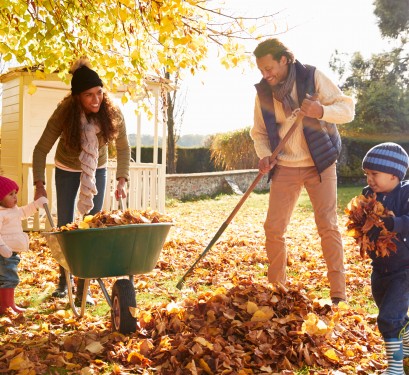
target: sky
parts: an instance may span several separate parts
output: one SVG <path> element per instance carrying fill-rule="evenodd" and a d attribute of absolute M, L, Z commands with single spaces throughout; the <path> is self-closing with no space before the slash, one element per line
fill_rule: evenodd
<path fill-rule="evenodd" d="M 350 54 L 359 50 L 366 59 L 372 54 L 391 49 L 389 42 L 382 39 L 376 23 L 377 19 L 373 13 L 373 0 L 252 0 L 228 0 L 225 7 L 247 16 L 255 16 L 280 12 L 275 18 L 275 22 L 265 32 L 272 33 L 276 27 L 276 36 L 290 48 L 300 62 L 315 66 L 339 84 L 338 78 L 329 68 L 330 57 L 335 51 Z M 191 134 L 211 134 L 228 132 L 252 125 L 255 90 L 254 86 L 262 77 L 255 66 L 251 67 L 246 66 L 229 70 L 224 69 L 214 53 L 206 61 L 209 70 L 185 78 L 184 84 L 187 89 L 185 113 L 180 135 Z M 248 45 L 249 52 L 253 51 L 258 42 L 253 42 Z"/>

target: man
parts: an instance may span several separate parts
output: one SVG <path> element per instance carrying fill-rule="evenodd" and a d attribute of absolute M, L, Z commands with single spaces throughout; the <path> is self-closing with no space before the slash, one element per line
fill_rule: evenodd
<path fill-rule="evenodd" d="M 270 173 L 271 182 L 268 213 L 264 226 L 266 237 L 266 249 L 269 263 L 268 280 L 272 283 L 278 282 L 285 283 L 287 258 L 284 235 L 293 210 L 304 186 L 312 203 L 316 223 L 321 240 L 323 255 L 326 262 L 330 287 L 330 294 L 333 305 L 346 300 L 345 274 L 342 241 L 337 222 L 337 199 L 336 195 L 337 181 L 335 163 L 341 149 L 341 141 L 336 125 L 352 121 L 354 117 L 354 103 L 351 97 L 345 96 L 336 85 L 321 72 L 313 67 L 301 64 L 287 47 L 277 39 L 267 39 L 259 44 L 254 52 L 257 65 L 263 78 L 256 86 L 257 93 L 254 114 L 254 124 L 250 132 L 259 160 L 259 172 Z M 283 151 L 278 155 L 276 163 L 271 163 L 269 157 L 295 121 L 292 112 L 298 108 L 303 118 L 298 116 L 296 120 L 300 123 L 285 145 Z"/>

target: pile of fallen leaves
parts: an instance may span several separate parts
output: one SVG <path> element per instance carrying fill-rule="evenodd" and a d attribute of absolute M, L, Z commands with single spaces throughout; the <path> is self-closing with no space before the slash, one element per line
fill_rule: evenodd
<path fill-rule="evenodd" d="M 99 228 L 111 227 L 113 226 L 135 224 L 146 224 L 166 222 L 172 222 L 172 219 L 167 215 L 160 213 L 155 210 L 135 210 L 127 209 L 125 210 L 116 210 L 108 211 L 104 210 L 93 215 L 87 215 L 81 220 L 77 220 L 59 228 L 55 228 L 55 231 L 68 231 L 80 229 Z"/>
<path fill-rule="evenodd" d="M 270 374 L 285 370 L 292 371 L 299 369 L 306 365 L 323 369 L 321 373 L 328 373 L 328 369 L 340 368 L 348 373 L 358 373 L 364 369 L 382 367 L 375 356 L 365 358 L 369 350 L 374 354 L 382 351 L 381 339 L 368 325 L 367 321 L 349 310 L 348 306 L 342 303 L 336 308 L 324 302 L 310 300 L 302 289 L 289 288 L 279 285 L 271 287 L 254 283 L 249 280 L 241 280 L 237 285 L 229 290 L 220 287 L 214 295 L 204 295 L 195 300 L 188 300 L 183 304 L 172 303 L 141 314 L 139 325 L 142 332 L 153 340 L 139 359 L 141 363 L 151 364 L 162 374 Z"/>
<path fill-rule="evenodd" d="M 9 316 L 0 318 L 5 336 L 17 335 L 0 349 L 0 372 L 14 369 L 16 374 L 42 374 L 52 366 L 65 368 L 68 374 L 151 374 L 155 373 L 167 375 L 190 374 L 293 374 L 296 370 L 306 366 L 318 369 L 313 374 L 328 374 L 337 369 L 337 374 L 367 374 L 384 367 L 378 359 L 383 350 L 382 341 L 378 333 L 372 330 L 367 320 L 341 303 L 337 308 L 322 301 L 310 299 L 302 289 L 264 286 L 247 280 L 240 280 L 235 287 L 228 290 L 221 287 L 214 293 L 205 293 L 194 299 L 187 299 L 182 302 L 172 302 L 137 311 L 138 319 L 138 332 L 127 336 L 110 331 L 110 324 L 103 320 L 89 316 L 78 322 L 69 311 L 59 310 L 52 312 L 47 316 L 37 314 L 33 321 L 26 321 L 23 315 L 13 318 Z M 106 369 L 114 362 L 113 370 Z"/>
<path fill-rule="evenodd" d="M 396 253 L 396 243 L 393 241 L 396 237 L 396 233 L 387 230 L 380 217 L 394 216 L 393 212 L 385 208 L 382 203 L 376 200 L 376 193 L 366 197 L 363 195 L 359 195 L 353 198 L 349 203 L 344 212 L 348 215 L 347 230 L 347 234 L 355 239 L 356 244 L 360 245 L 360 254 L 364 259 L 369 251 L 375 251 L 377 256 L 384 257 L 389 256 L 391 251 Z M 378 239 L 374 242 L 371 241 L 367 233 L 375 226 L 381 229 Z"/>

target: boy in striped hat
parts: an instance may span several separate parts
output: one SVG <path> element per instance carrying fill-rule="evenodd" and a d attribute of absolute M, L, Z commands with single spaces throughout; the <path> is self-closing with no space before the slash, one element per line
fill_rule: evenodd
<path fill-rule="evenodd" d="M 403 357 L 409 357 L 409 319 L 408 315 L 409 303 L 409 180 L 404 180 L 408 167 L 408 154 L 401 146 L 395 143 L 388 142 L 377 145 L 368 151 L 363 160 L 362 166 L 367 178 L 368 186 L 364 188 L 362 193 L 366 196 L 376 193 L 376 199 L 382 203 L 384 207 L 394 212 L 395 216 L 381 218 L 387 230 L 397 233 L 396 252 L 390 252 L 390 256 L 377 258 L 375 250 L 368 253 L 372 261 L 371 287 L 374 300 L 379 309 L 377 320 L 379 330 L 385 342 L 388 365 L 385 375 L 403 375 Z M 381 229 L 375 226 L 367 233 L 370 240 L 376 243 L 380 233 Z"/>

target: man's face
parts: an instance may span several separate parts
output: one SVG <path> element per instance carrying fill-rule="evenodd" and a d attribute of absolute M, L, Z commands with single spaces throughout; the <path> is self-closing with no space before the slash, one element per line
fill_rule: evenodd
<path fill-rule="evenodd" d="M 257 66 L 261 73 L 263 77 L 268 83 L 271 86 L 275 86 L 284 81 L 288 74 L 288 69 L 287 58 L 283 55 L 279 61 L 273 59 L 272 55 L 268 54 L 268 55 L 258 58 L 256 58 L 256 62 Z"/>

